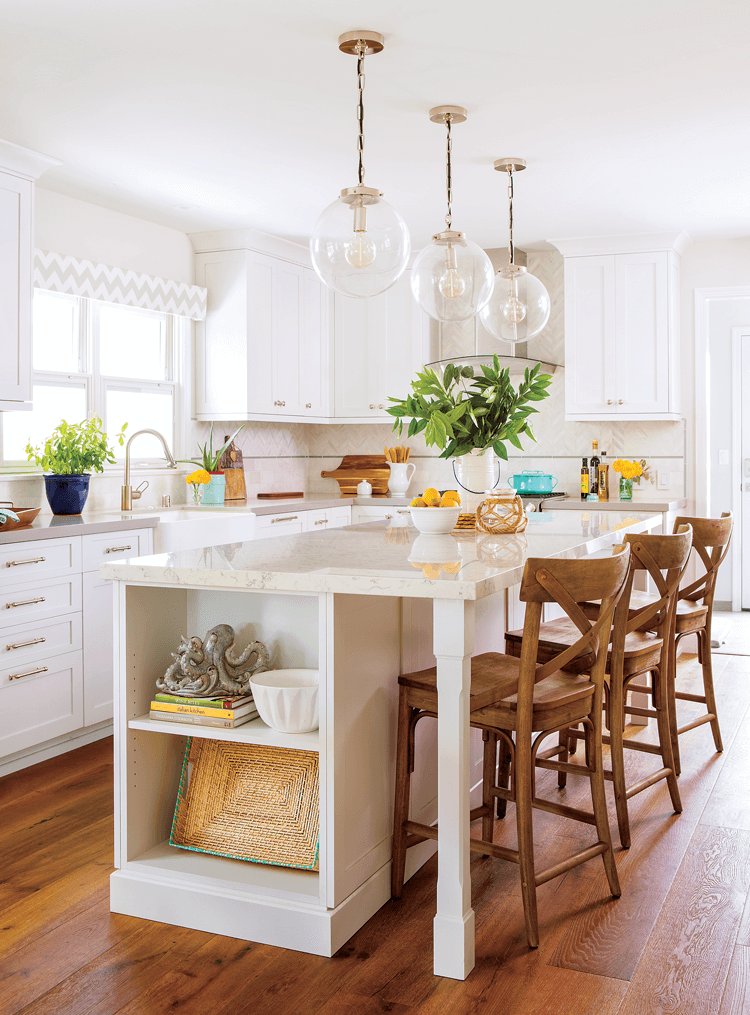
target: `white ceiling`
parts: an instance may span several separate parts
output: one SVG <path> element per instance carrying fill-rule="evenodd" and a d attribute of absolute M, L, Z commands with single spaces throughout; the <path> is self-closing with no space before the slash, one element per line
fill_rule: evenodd
<path fill-rule="evenodd" d="M 429 122 L 427 109 L 442 102 L 465 105 L 470 119 L 454 129 L 454 225 L 487 248 L 506 243 L 505 179 L 491 169 L 495 157 L 522 156 L 529 166 L 516 182 L 516 239 L 521 248 L 543 244 L 545 238 L 686 229 L 694 238 L 750 236 L 750 60 L 750 4 L 745 0 L 441 0 L 363 3 L 356 0 L 127 0 L 4 0 L 0 6 L 0 136 L 63 160 L 64 165 L 45 174 L 41 186 L 186 231 L 251 225 L 293 239 L 307 237 L 320 210 L 356 180 L 355 59 L 337 51 L 340 32 L 369 27 L 386 35 L 386 51 L 366 60 L 366 183 L 378 186 L 406 218 L 416 248 L 441 226 L 444 213 L 444 129 Z"/>

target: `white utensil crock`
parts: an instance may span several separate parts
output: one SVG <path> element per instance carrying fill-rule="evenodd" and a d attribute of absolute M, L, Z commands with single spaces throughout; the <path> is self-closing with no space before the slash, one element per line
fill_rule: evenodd
<path fill-rule="evenodd" d="M 406 494 L 412 477 L 417 467 L 412 463 L 388 463 L 390 470 L 390 475 L 388 485 L 388 489 L 391 495 L 402 496 Z M 411 472 L 407 471 L 411 468 Z"/>

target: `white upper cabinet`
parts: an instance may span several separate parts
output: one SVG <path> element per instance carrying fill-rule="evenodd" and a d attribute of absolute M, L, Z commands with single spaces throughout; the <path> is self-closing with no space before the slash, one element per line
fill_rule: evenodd
<path fill-rule="evenodd" d="M 238 234 L 206 234 L 208 246 L 236 241 L 238 248 L 204 250 L 196 253 L 196 283 L 208 289 L 207 318 L 196 325 L 195 394 L 196 417 L 201 420 L 235 419 L 321 421 L 329 415 L 327 335 L 328 331 L 328 298 L 321 282 L 305 261 L 309 261 L 306 248 L 250 230 Z"/>
<path fill-rule="evenodd" d="M 564 255 L 566 420 L 596 420 L 607 419 L 638 420 L 679 419 L 678 361 L 679 329 L 679 256 L 688 241 L 686 234 L 672 234 L 552 241 Z"/>
<path fill-rule="evenodd" d="M 32 372 L 32 314 L 33 204 L 34 180 L 49 167 L 61 164 L 55 160 L 4 141 L 0 141 L 0 364 L 0 410 L 31 408 Z"/>
<path fill-rule="evenodd" d="M 334 301 L 334 360 L 335 418 L 341 419 L 384 421 L 393 419 L 386 412 L 389 396 L 404 398 L 416 373 L 429 358 L 430 320 L 422 311 L 411 294 L 409 268 L 402 277 L 384 293 L 367 299 L 358 300 L 336 294 Z"/>

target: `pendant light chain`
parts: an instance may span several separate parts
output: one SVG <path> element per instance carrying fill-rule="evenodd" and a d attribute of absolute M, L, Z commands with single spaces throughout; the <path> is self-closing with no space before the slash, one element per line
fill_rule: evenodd
<path fill-rule="evenodd" d="M 452 145 L 451 128 L 452 116 L 448 113 L 445 117 L 447 131 L 446 148 L 446 182 L 447 204 L 447 213 L 445 217 L 446 229 L 451 230 L 452 216 Z"/>
<path fill-rule="evenodd" d="M 514 264 L 514 253 L 513 230 L 513 170 L 510 166 L 508 169 L 508 188 L 509 210 L 509 262 L 512 267 Z"/>
<path fill-rule="evenodd" d="M 364 129 L 364 113 L 363 94 L 365 85 L 364 61 L 366 50 L 366 42 L 359 42 L 357 46 L 357 63 L 358 99 L 357 113 L 358 125 L 358 139 L 357 143 L 358 159 L 358 185 L 363 187 L 365 178 L 364 159 L 364 146 L 365 142 Z"/>

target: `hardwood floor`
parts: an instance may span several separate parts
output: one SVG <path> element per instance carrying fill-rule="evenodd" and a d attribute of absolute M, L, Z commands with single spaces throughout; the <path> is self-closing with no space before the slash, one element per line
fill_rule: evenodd
<path fill-rule="evenodd" d="M 0 1011 L 5 1015 L 153 1015 L 177 1011 L 190 1015 L 377 1015 L 470 1015 L 509 1012 L 532 1015 L 750 1015 L 750 658 L 718 654 L 713 661 L 726 752 L 715 755 L 708 725 L 681 738 L 683 815 L 673 815 L 665 782 L 631 800 L 632 848 L 615 850 L 623 893 L 620 901 L 609 898 L 602 864 L 595 860 L 539 888 L 540 949 L 527 950 L 517 866 L 479 857 L 472 859 L 472 888 L 477 930 L 477 965 L 464 983 L 433 977 L 431 924 L 434 911 L 436 866 L 435 857 L 406 885 L 402 900 L 385 905 L 331 960 L 108 913 L 108 877 L 112 869 L 112 742 L 102 741 L 0 780 Z M 543 812 L 535 812 L 535 849 L 540 866 L 584 842 L 588 829 Z M 571 777 L 565 790 L 557 791 L 554 772 L 539 773 L 540 788 L 574 806 L 587 792 L 587 780 Z M 699 688 L 695 657 L 681 657 L 680 684 L 685 691 Z M 513 843 L 514 812 L 497 827 L 496 842 Z M 629 766 L 653 764 L 650 756 L 628 751 Z M 610 784 L 608 791 L 613 835 L 617 829 Z"/>

